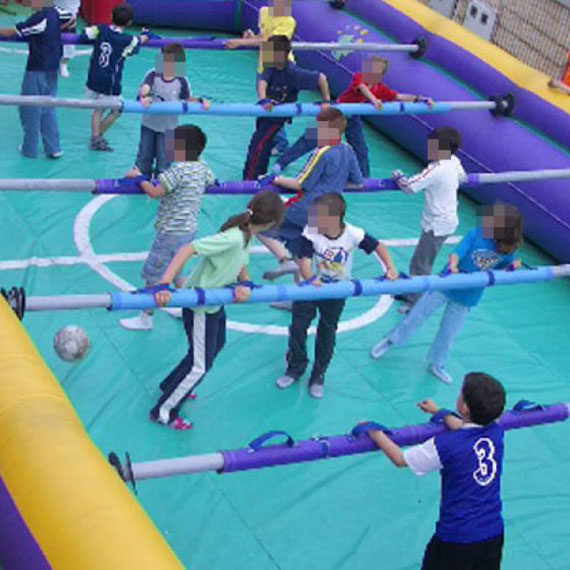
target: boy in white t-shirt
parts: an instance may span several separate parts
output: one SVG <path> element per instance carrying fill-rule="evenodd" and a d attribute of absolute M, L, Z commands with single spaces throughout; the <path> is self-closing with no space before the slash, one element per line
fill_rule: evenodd
<path fill-rule="evenodd" d="M 456 155 L 461 143 L 461 137 L 457 130 L 451 127 L 441 127 L 429 133 L 427 145 L 428 166 L 420 173 L 410 178 L 405 177 L 400 171 L 394 171 L 393 176 L 401 190 L 408 194 L 414 194 L 425 190 L 425 202 L 421 224 L 422 233 L 411 260 L 409 271 L 411 276 L 430 275 L 434 262 L 445 240 L 454 233 L 458 225 L 458 200 L 457 195 L 459 185 L 465 181 L 467 177 L 464 168 Z M 400 312 L 407 313 L 419 298 L 417 293 L 395 297 L 406 302 L 402 308 Z"/>
<path fill-rule="evenodd" d="M 309 206 L 309 224 L 305 227 L 301 238 L 299 262 L 300 272 L 306 283 L 311 283 L 316 286 L 350 279 L 354 251 L 357 247 L 369 254 L 376 253 L 386 269 L 386 277 L 391 280 L 397 279 L 398 273 L 385 246 L 362 229 L 345 223 L 346 203 L 342 195 L 335 193 L 328 193 L 320 196 Z M 299 301 L 293 303 L 287 355 L 287 368 L 285 374 L 276 380 L 279 388 L 286 388 L 295 382 L 304 372 L 308 364 L 306 346 L 307 332 L 318 311 L 319 315 L 315 348 L 315 359 L 308 388 L 312 397 L 319 398 L 323 396 L 324 375 L 333 355 L 337 328 L 345 303 L 345 299 L 328 299 L 320 301 Z"/>

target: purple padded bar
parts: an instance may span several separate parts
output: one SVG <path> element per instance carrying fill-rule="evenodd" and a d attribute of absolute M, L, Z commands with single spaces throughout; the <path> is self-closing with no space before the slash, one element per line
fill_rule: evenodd
<path fill-rule="evenodd" d="M 19 512 L 4 482 L 0 476 L 0 566 L 5 570 L 49 570 L 52 569 Z"/>
<path fill-rule="evenodd" d="M 350 434 L 330 437 L 315 438 L 298 442 L 291 447 L 285 444 L 273 445 L 254 451 L 250 448 L 246 448 L 223 452 L 224 460 L 223 473 L 227 473 L 316 460 L 358 454 L 377 450 L 377 446 L 370 438 L 363 436 L 356 438 Z M 517 429 L 530 426 L 565 421 L 569 416 L 569 407 L 565 404 L 557 404 L 538 410 L 520 412 L 508 411 L 500 418 L 499 423 L 505 430 Z M 400 446 L 416 445 L 444 432 L 447 428 L 442 424 L 427 423 L 393 430 L 389 437 Z"/>
<path fill-rule="evenodd" d="M 247 194 L 254 194 L 262 190 L 274 191 L 283 194 L 294 194 L 295 192 L 271 184 L 263 185 L 255 181 L 229 181 L 225 182 L 219 182 L 215 185 L 209 186 L 206 191 L 209 194 L 221 194 L 225 195 L 232 194 L 238 195 Z M 128 179 L 101 179 L 96 181 L 96 194 L 143 194 L 138 183 L 128 184 Z M 394 180 L 390 179 L 367 179 L 364 183 L 363 187 L 359 189 L 353 188 L 345 190 L 350 193 L 388 191 L 399 190 Z"/>

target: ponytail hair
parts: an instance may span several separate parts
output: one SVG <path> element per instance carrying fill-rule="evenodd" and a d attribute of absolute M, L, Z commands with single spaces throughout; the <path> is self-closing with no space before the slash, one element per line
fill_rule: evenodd
<path fill-rule="evenodd" d="M 274 192 L 268 191 L 263 191 L 256 194 L 249 202 L 245 211 L 239 214 L 232 216 L 221 226 L 220 231 L 225 231 L 237 226 L 244 234 L 244 246 L 249 244 L 252 236 L 251 229 L 251 225 L 262 226 L 270 224 L 277 228 L 281 223 L 284 213 L 283 203 L 279 195 Z"/>

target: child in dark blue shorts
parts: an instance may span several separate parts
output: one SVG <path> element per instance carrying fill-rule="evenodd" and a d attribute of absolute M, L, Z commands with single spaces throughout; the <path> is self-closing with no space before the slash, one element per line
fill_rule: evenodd
<path fill-rule="evenodd" d="M 433 401 L 425 400 L 419 404 L 420 408 L 445 423 L 450 430 L 404 452 L 381 430 L 368 431 L 369 435 L 397 467 L 409 467 L 418 477 L 435 470 L 440 471 L 442 479 L 440 514 L 435 533 L 426 548 L 421 570 L 499 570 L 501 565 L 504 528 L 500 487 L 504 448 L 502 427 L 496 422 L 504 410 L 506 396 L 503 386 L 493 377 L 484 373 L 474 372 L 466 375 L 456 405 L 459 417 L 449 410 L 439 409 Z"/>

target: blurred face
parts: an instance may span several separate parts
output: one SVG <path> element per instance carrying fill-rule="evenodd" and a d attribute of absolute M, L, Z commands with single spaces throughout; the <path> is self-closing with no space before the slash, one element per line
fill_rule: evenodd
<path fill-rule="evenodd" d="M 273 15 L 278 17 L 291 16 L 291 0 L 273 0 Z"/>
<path fill-rule="evenodd" d="M 22 3 L 26 6 L 30 7 L 34 10 L 40 10 L 44 8 L 53 6 L 53 0 L 24 0 Z"/>
<path fill-rule="evenodd" d="M 265 42 L 262 46 L 261 54 L 264 67 L 282 69 L 285 67 L 288 60 L 289 55 L 286 51 L 278 50 L 274 49 L 273 43 L 269 42 Z"/>
<path fill-rule="evenodd" d="M 490 239 L 511 239 L 511 230 L 507 229 L 513 227 L 514 223 L 514 219 L 506 211 L 504 205 L 499 204 L 491 207 L 483 207 L 480 219 L 480 224 L 482 228 L 483 237 Z"/>
<path fill-rule="evenodd" d="M 451 158 L 451 151 L 447 150 L 440 150 L 439 145 L 439 141 L 436 139 L 428 139 L 427 146 L 427 155 L 428 161 L 433 162 L 441 160 L 445 160 Z"/>
<path fill-rule="evenodd" d="M 183 139 L 176 139 L 173 130 L 165 132 L 166 159 L 170 162 L 187 162 L 187 156 L 186 141 Z"/>
<path fill-rule="evenodd" d="M 168 78 L 183 77 L 186 75 L 185 65 L 185 61 L 173 54 L 167 53 L 157 55 L 156 68 L 159 73 Z"/>
<path fill-rule="evenodd" d="M 337 128 L 331 126 L 329 122 L 323 121 L 319 121 L 317 124 L 317 143 L 320 148 L 327 145 L 334 141 L 339 141 L 342 137 L 342 132 Z"/>
<path fill-rule="evenodd" d="M 361 68 L 363 81 L 368 84 L 373 84 L 382 82 L 387 67 L 385 63 L 381 61 L 375 60 L 365 60 L 362 64 Z"/>
<path fill-rule="evenodd" d="M 323 235 L 336 236 L 342 229 L 341 219 L 338 213 L 332 212 L 328 204 L 314 204 L 309 210 L 309 220 L 308 225 L 311 230 Z"/>

